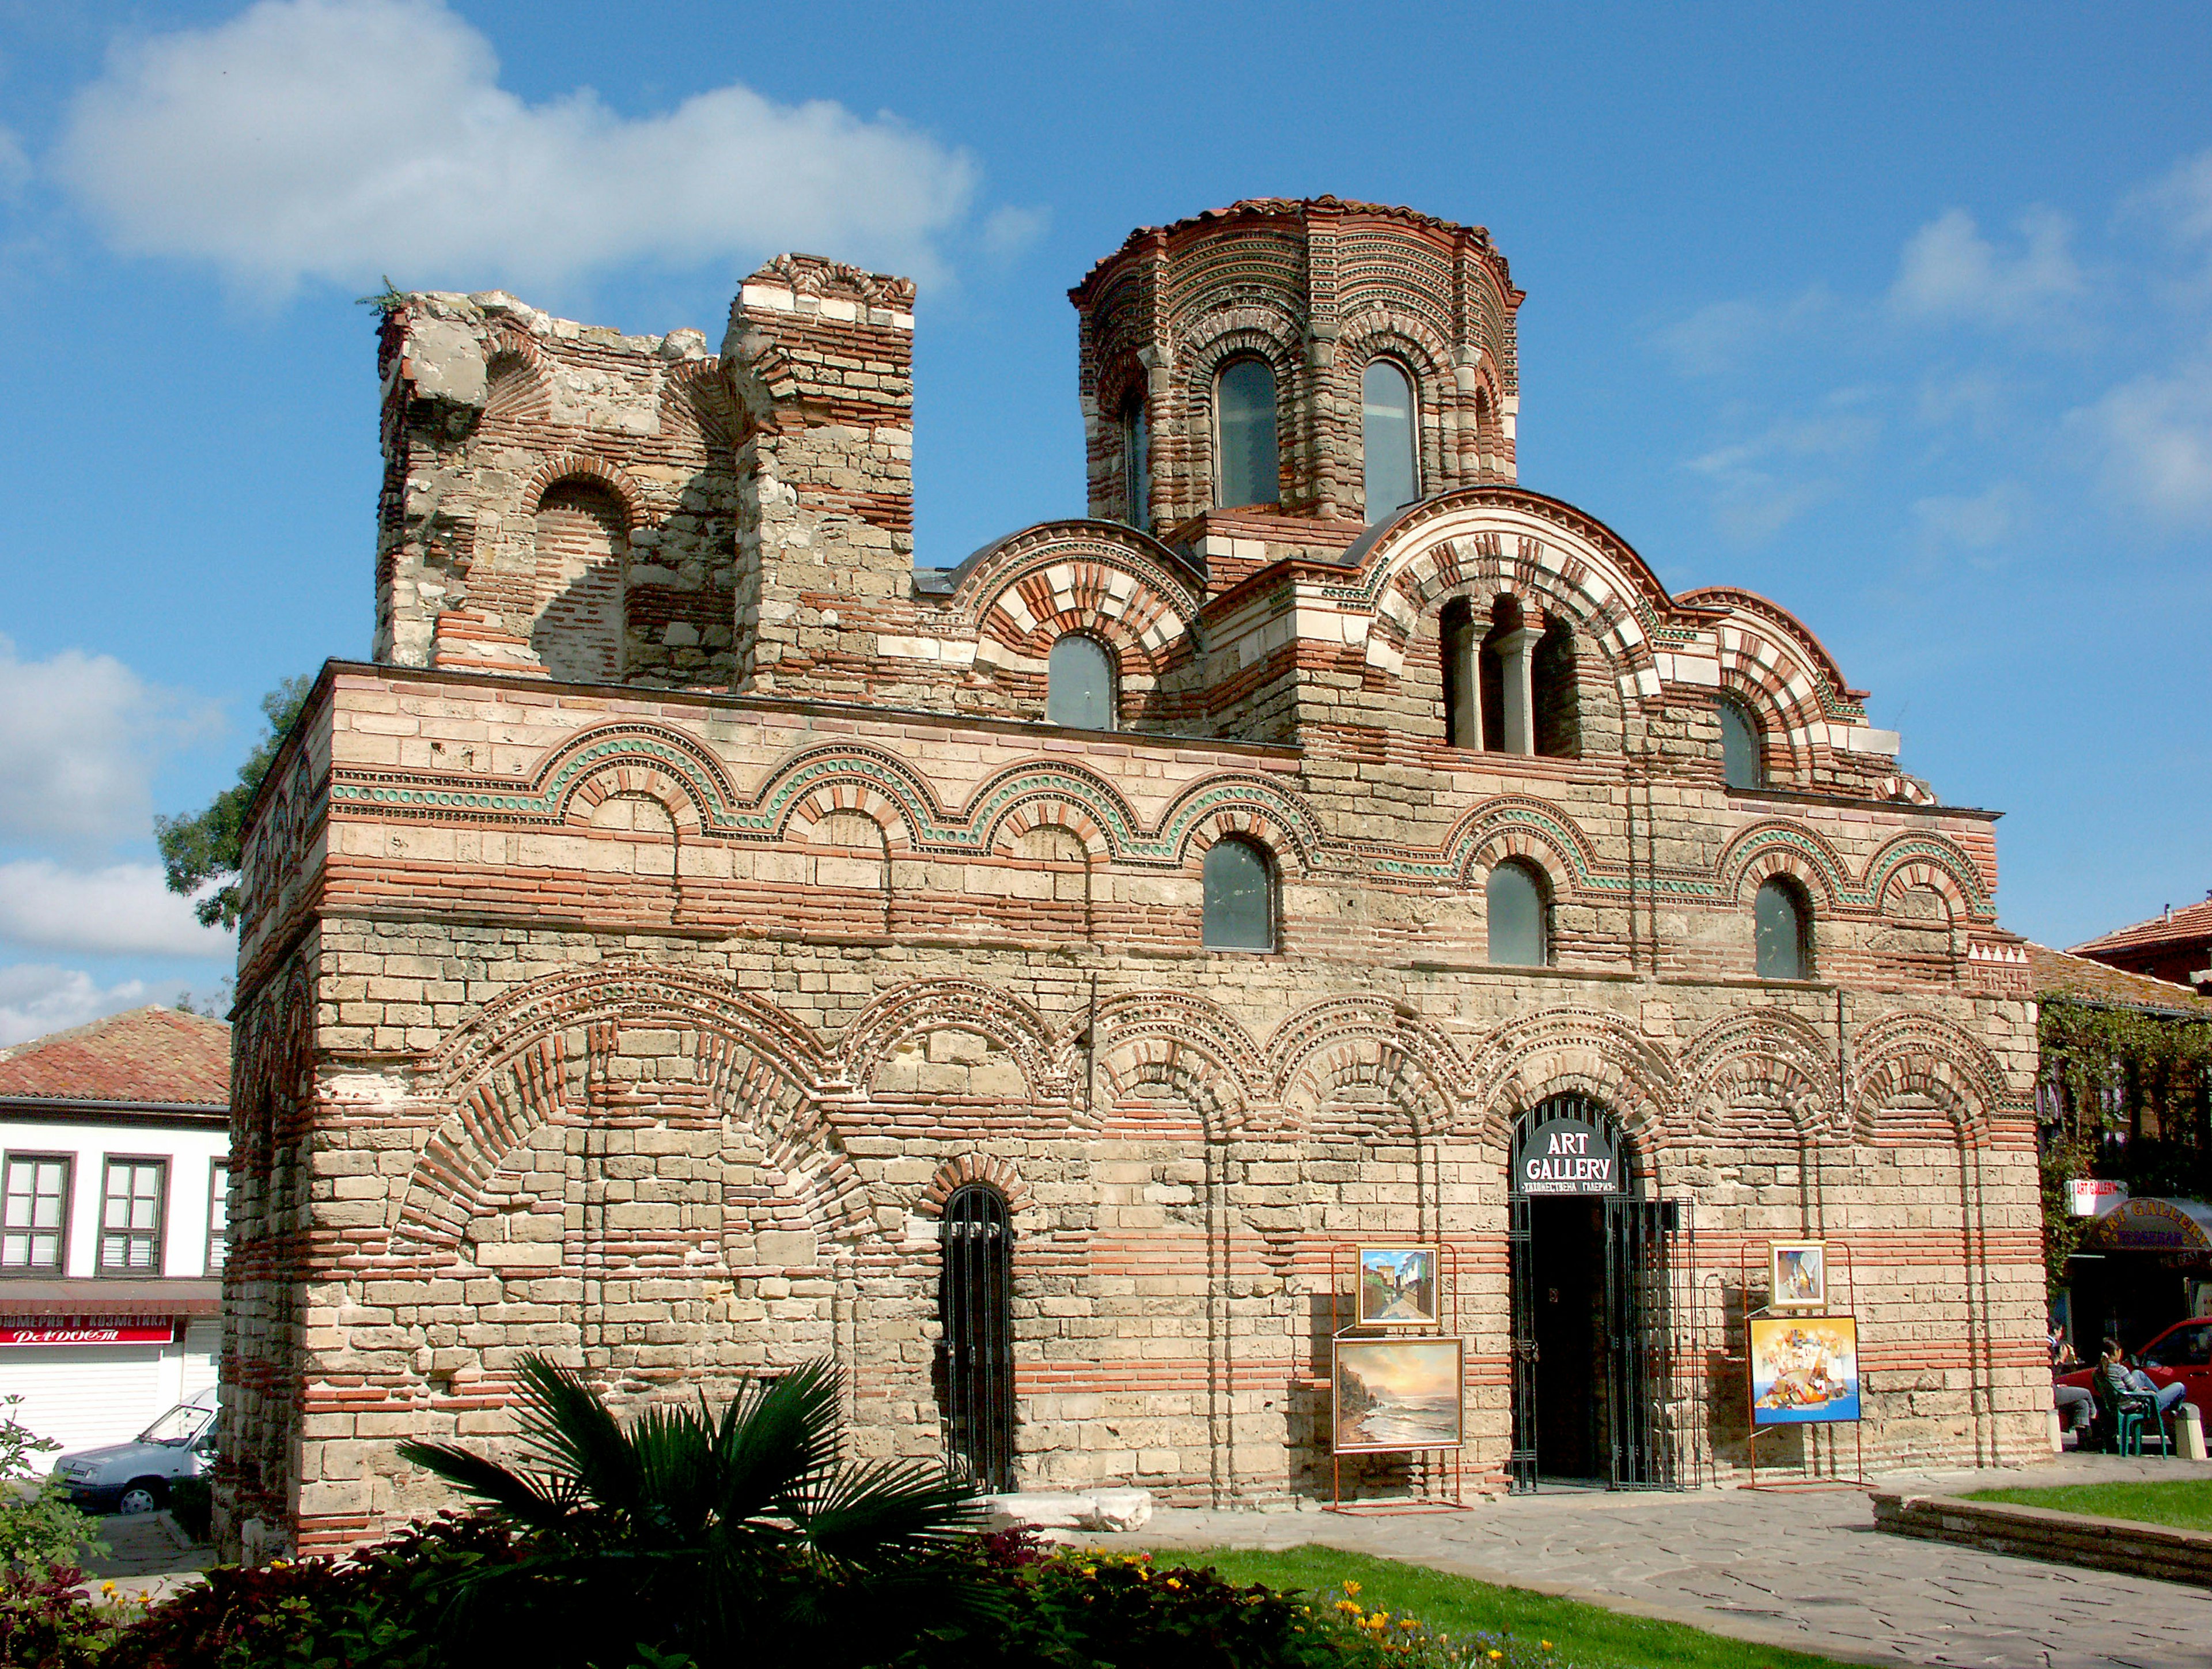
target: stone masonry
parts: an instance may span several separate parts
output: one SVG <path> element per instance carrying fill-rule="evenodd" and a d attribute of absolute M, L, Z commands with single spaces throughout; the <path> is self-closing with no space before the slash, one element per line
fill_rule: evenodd
<path fill-rule="evenodd" d="M 1343 1247 L 1376 1238 L 1443 1242 L 1456 1270 L 1471 1472 L 1500 1478 L 1514 1433 L 1506 1151 L 1517 1120 L 1557 1093 L 1594 1097 L 1619 1124 L 1642 1194 L 1682 1202 L 1693 1232 L 1669 1330 L 1667 1430 L 1698 1478 L 1744 1460 L 1744 1288 L 1763 1285 L 1765 1240 L 1815 1234 L 1846 1247 L 1868 1398 L 1868 1457 L 1980 1463 L 2027 1456 L 2044 1432 L 2032 1004 L 2019 942 L 1996 925 L 1994 815 L 1939 804 L 1810 632 L 1777 605 L 1727 587 L 1672 595 L 1617 534 L 1513 479 L 1516 290 L 1486 234 L 1393 208 L 1260 201 L 1136 235 L 1078 288 L 1092 516 L 1022 529 L 947 571 L 911 565 L 912 285 L 804 255 L 779 258 L 744 282 L 719 355 L 696 331 L 639 339 L 548 318 L 505 295 L 412 295 L 386 314 L 375 663 L 327 665 L 251 815 L 240 948 L 220 1526 L 307 1550 L 356 1542 L 444 1499 L 392 1453 L 403 1435 L 501 1441 L 520 1353 L 550 1352 L 633 1404 L 832 1352 L 848 1371 L 854 1446 L 866 1454 L 938 1454 L 946 1441 L 936 1221 L 953 1188 L 988 1184 L 1012 1211 L 1016 1475 L 1035 1488 L 1133 1483 L 1186 1502 L 1266 1504 L 1328 1490 L 1328 1313 Z M 1275 366 L 1284 487 L 1274 506 L 1211 504 L 1209 379 L 1233 351 Z M 1388 350 L 1418 391 L 1421 501 L 1371 526 L 1358 504 L 1359 365 Z M 1272 867 L 1274 949 L 1210 950 L 1202 937 L 1206 853 L 1223 839 L 1255 844 Z M 1051 645 L 1070 631 L 1104 646 L 1115 673 L 1110 730 L 1043 722 Z M 1446 618 L 1467 620 L 1522 739 L 1486 750 L 1447 715 Z M 1545 966 L 1491 964 L 1485 882 L 1506 862 L 1540 880 L 1550 932 Z M 1753 899 L 1780 876 L 1811 912 L 1808 978 L 1755 976 Z M 1110 423 L 1134 391 L 1152 434 L 1140 533 Z M 1754 721 L 1764 785 L 1730 788 L 1723 773 L 1722 703 Z M 1354 1470 L 1372 1488 L 1407 1477 L 1387 1457 Z"/>

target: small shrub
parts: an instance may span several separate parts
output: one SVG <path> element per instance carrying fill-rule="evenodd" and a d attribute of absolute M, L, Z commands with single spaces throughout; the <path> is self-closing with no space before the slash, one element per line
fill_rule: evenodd
<path fill-rule="evenodd" d="M 82 1551 L 106 1554 L 107 1545 L 95 1538 L 96 1520 L 69 1504 L 62 1481 L 40 1472 L 31 1458 L 59 1449 L 58 1441 L 34 1434 L 15 1417 L 22 1397 L 13 1395 L 0 1399 L 0 1565 L 19 1565 L 41 1572 L 52 1567 L 74 1568 Z"/>
<path fill-rule="evenodd" d="M 102 1653 L 116 1636 L 121 1623 L 117 1611 L 94 1604 L 87 1590 L 82 1569 L 72 1564 L 52 1563 L 38 1572 L 18 1566 L 0 1573 L 0 1664 L 46 1669 L 77 1669 L 100 1661 Z"/>
<path fill-rule="evenodd" d="M 205 1477 L 188 1477 L 172 1480 L 168 1493 L 168 1510 L 179 1530 L 193 1543 L 203 1544 L 211 1539 L 212 1493 L 210 1482 Z"/>

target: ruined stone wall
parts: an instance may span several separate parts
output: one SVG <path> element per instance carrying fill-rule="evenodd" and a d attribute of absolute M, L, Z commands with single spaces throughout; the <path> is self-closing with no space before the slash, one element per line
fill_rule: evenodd
<path fill-rule="evenodd" d="M 380 349 L 386 474 L 379 509 L 375 659 L 393 663 L 655 685 L 728 685 L 735 676 L 733 572 L 738 487 L 732 405 L 704 338 L 696 329 L 644 338 L 552 318 L 501 293 L 411 295 L 385 315 Z"/>
<path fill-rule="evenodd" d="M 632 1402 L 832 1351 L 849 1367 L 860 1453 L 938 1451 L 934 1210 L 965 1177 L 994 1179 L 1014 1203 L 1019 1474 L 1036 1485 L 1132 1479 L 1180 1500 L 1265 1501 L 1321 1487 L 1331 1262 L 1360 1238 L 1442 1237 L 1456 1257 L 1474 1465 L 1495 1475 L 1509 1441 L 1504 1154 L 1513 1119 L 1553 1092 L 1594 1093 L 1623 1120 L 1649 1192 L 1692 1203 L 1698 1299 L 1682 1319 L 1698 1367 L 1685 1437 L 1723 1471 L 1741 1458 L 1739 1273 L 1775 1234 L 1848 1240 L 1876 1455 L 1965 1460 L 2028 1453 L 2045 1401 L 2030 1085 L 2033 1015 L 1983 891 L 1941 966 L 1891 953 L 1906 860 L 1946 886 L 1978 874 L 1984 819 L 1933 808 L 1793 806 L 1797 836 L 1832 856 L 1839 892 L 1820 916 L 1820 981 L 1782 984 L 1751 978 L 1744 842 L 1774 819 L 1710 788 L 1644 802 L 1618 766 L 1528 759 L 1434 777 L 1279 748 L 1132 736 L 1106 746 L 1023 724 L 337 667 L 273 778 L 298 815 L 256 823 L 241 957 L 241 1037 L 295 1039 L 240 1072 L 240 1118 L 283 1100 L 286 1137 L 243 1156 L 226 1407 L 227 1525 L 270 1515 L 305 1547 L 350 1541 L 440 1498 L 390 1453 L 401 1434 L 499 1438 L 521 1350 L 551 1350 Z M 1203 849 L 1229 833 L 1267 844 L 1283 878 L 1278 953 L 1210 953 L 1200 943 Z M 1513 971 L 1486 965 L 1481 878 L 1509 855 L 1555 875 L 1559 966 Z"/>

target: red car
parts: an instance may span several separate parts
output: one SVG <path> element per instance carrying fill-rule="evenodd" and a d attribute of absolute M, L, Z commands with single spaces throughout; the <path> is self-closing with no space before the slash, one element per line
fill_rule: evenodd
<path fill-rule="evenodd" d="M 2160 1387 L 2179 1380 L 2186 1385 L 2185 1400 L 2196 1405 L 2208 1427 L 2212 1428 L 2212 1320 L 2202 1318 L 2177 1323 L 2154 1337 L 2139 1353 L 2140 1365 L 2148 1377 Z M 2094 1365 L 2058 1376 L 2055 1383 L 2089 1388 Z"/>

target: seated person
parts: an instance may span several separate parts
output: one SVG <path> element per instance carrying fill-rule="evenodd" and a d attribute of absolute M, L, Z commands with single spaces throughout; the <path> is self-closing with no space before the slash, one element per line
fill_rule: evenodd
<path fill-rule="evenodd" d="M 2085 1437 L 2094 1425 L 2095 1416 L 2095 1400 L 2091 1389 L 2081 1386 L 2053 1385 L 2054 1406 L 2065 1420 L 2066 1428 L 2079 1439 Z"/>
<path fill-rule="evenodd" d="M 2161 1388 L 2139 1368 L 2130 1366 L 2118 1338 L 2108 1337 L 2102 1341 L 2102 1353 L 2097 1371 L 2112 1391 L 2118 1394 L 2143 1394 L 2153 1398 L 2159 1413 L 2163 1416 L 2186 1396 L 2186 1386 L 2179 1380 Z"/>

